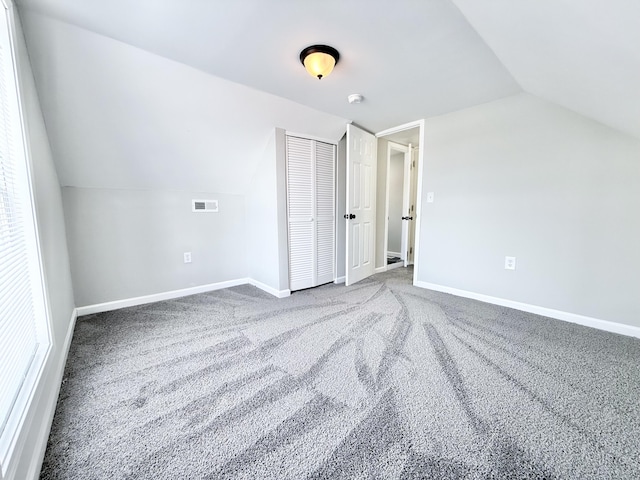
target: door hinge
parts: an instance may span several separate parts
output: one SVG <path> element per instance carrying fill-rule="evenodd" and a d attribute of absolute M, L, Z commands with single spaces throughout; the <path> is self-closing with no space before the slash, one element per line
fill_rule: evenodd
<path fill-rule="evenodd" d="M 410 247 L 409 254 L 411 255 L 413 252 L 413 247 Z"/>
<path fill-rule="evenodd" d="M 413 160 L 412 163 L 412 168 L 415 168 L 415 160 Z"/>

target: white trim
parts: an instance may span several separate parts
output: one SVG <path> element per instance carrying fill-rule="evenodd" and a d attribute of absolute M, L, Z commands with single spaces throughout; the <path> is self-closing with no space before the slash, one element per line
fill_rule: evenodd
<path fill-rule="evenodd" d="M 376 266 L 374 273 L 381 273 L 387 271 L 387 265 L 383 265 L 385 266 L 377 267 Z"/>
<path fill-rule="evenodd" d="M 38 401 L 36 395 L 42 383 L 47 381 L 42 377 L 52 354 L 53 343 L 51 328 L 51 316 L 49 296 L 44 273 L 44 264 L 42 258 L 37 211 L 34 190 L 34 178 L 32 162 L 30 135 L 25 117 L 24 92 L 22 77 L 22 63 L 29 60 L 20 58 L 19 52 L 18 21 L 18 15 L 13 0 L 2 0 L 0 11 L 1 19 L 7 30 L 7 62 L 11 65 L 10 70 L 6 72 L 7 88 L 15 92 L 15 105 L 9 100 L 9 115 L 15 115 L 17 121 L 9 135 L 16 137 L 13 145 L 16 158 L 16 179 L 19 183 L 24 174 L 24 198 L 19 201 L 23 210 L 25 240 L 28 260 L 25 268 L 29 271 L 29 280 L 35 319 L 36 336 L 39 343 L 15 400 L 0 436 L 0 478 L 11 478 L 10 472 L 16 468 L 18 453 L 23 447 L 24 432 L 30 429 L 33 416 L 33 411 Z"/>
<path fill-rule="evenodd" d="M 291 291 L 288 289 L 282 290 L 278 290 L 274 288 L 256 280 L 252 279 L 248 279 L 247 283 L 256 287 L 278 298 L 283 298 L 287 297 L 291 295 Z"/>
<path fill-rule="evenodd" d="M 236 286 L 250 283 L 249 279 L 245 278 L 232 280 L 182 289 L 143 296 L 91 305 L 76 308 L 78 316 L 82 316 L 97 313 L 105 312 L 128 307 L 135 306 L 182 297 Z"/>
<path fill-rule="evenodd" d="M 401 257 L 401 253 L 399 252 L 397 252 L 387 251 L 387 256 L 391 255 L 395 257 Z"/>
<path fill-rule="evenodd" d="M 40 428 L 36 438 L 36 444 L 33 450 L 35 455 L 31 458 L 38 461 L 31 461 L 26 478 L 35 480 L 39 477 L 40 471 L 45 453 L 55 412 L 68 356 L 78 315 L 77 308 L 72 311 L 71 317 L 64 342 L 61 349 L 58 362 L 51 374 L 55 376 L 56 381 L 51 383 L 57 387 L 55 393 L 49 392 L 45 392 L 46 398 L 46 410 L 41 422 Z"/>
<path fill-rule="evenodd" d="M 232 280 L 171 291 L 102 303 L 84 306 L 77 308 L 77 315 L 81 316 L 109 311 L 167 300 L 228 288 L 236 286 L 249 284 L 258 288 L 279 298 L 289 297 L 291 293 L 289 289 L 283 290 L 278 290 L 263 283 L 249 278 L 241 278 Z"/>
<path fill-rule="evenodd" d="M 376 137 L 381 137 L 391 135 L 400 132 L 418 127 L 424 127 L 424 119 L 418 120 L 387 129 L 382 131 L 375 134 Z"/>
<path fill-rule="evenodd" d="M 420 244 L 420 238 L 422 214 L 422 201 L 423 181 L 424 163 L 425 141 L 425 120 L 419 120 L 420 130 L 419 145 L 416 147 L 418 150 L 417 190 L 416 195 L 415 218 L 415 227 L 413 260 L 414 270 L 413 280 L 414 284 L 418 281 L 420 264 L 419 260 Z"/>
<path fill-rule="evenodd" d="M 24 478 L 38 480 L 57 404 L 60 389 L 77 318 L 77 309 L 73 308 L 64 341 L 58 353 L 58 360 L 54 367 L 47 369 L 47 378 L 40 378 L 36 390 L 49 382 L 55 390 L 53 392 L 40 390 L 34 398 L 25 423 L 27 430 L 33 428 L 36 414 L 39 425 L 36 436 L 32 444 L 26 445 L 26 441 L 28 434 L 20 433 L 21 438 L 15 450 L 22 458 L 18 463 L 17 458 L 12 460 L 6 476 L 1 478 L 14 478 L 19 464 L 28 463 L 27 472 Z M 53 344 L 48 355 L 47 362 L 55 357 Z M 36 410 L 44 410 L 42 417 L 38 416 Z"/>
<path fill-rule="evenodd" d="M 484 302 L 507 307 L 556 319 L 614 333 L 640 338 L 640 327 L 623 324 L 594 318 L 568 312 L 561 311 L 549 308 L 500 298 L 487 295 L 421 281 L 414 281 L 415 286 L 427 289 L 451 294 L 462 297 L 478 300 Z"/>
<path fill-rule="evenodd" d="M 394 269 L 401 267 L 404 267 L 404 263 L 402 262 L 397 262 L 395 263 L 386 265 L 386 271 Z"/>
<path fill-rule="evenodd" d="M 339 276 L 341 277 L 337 277 L 334 281 L 335 284 L 338 284 L 345 283 L 346 277 L 344 276 Z"/>
<path fill-rule="evenodd" d="M 389 213 L 389 202 L 390 180 L 389 169 L 390 171 L 390 162 L 391 152 L 392 146 L 390 140 L 387 144 L 386 156 L 385 189 L 385 203 L 384 222 L 383 253 L 383 261 L 386 267 L 387 256 L 389 252 L 388 251 L 388 247 Z"/>
<path fill-rule="evenodd" d="M 311 135 L 293 132 L 286 130 L 285 133 L 286 136 L 290 136 L 305 139 L 318 141 L 324 143 L 331 144 L 337 147 L 339 140 L 337 141 Z"/>

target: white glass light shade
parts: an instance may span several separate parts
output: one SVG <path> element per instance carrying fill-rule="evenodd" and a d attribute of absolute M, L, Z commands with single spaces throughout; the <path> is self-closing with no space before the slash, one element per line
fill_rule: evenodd
<path fill-rule="evenodd" d="M 336 63 L 334 57 L 326 53 L 319 52 L 308 54 L 304 60 L 304 65 L 309 74 L 320 79 L 329 75 L 333 69 Z"/>

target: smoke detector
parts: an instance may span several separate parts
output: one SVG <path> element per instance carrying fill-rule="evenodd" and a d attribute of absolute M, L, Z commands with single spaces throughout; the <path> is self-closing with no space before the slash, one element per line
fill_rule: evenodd
<path fill-rule="evenodd" d="M 358 104 L 362 102 L 364 98 L 363 95 L 359 94 L 352 94 L 348 96 L 348 100 L 350 104 Z"/>

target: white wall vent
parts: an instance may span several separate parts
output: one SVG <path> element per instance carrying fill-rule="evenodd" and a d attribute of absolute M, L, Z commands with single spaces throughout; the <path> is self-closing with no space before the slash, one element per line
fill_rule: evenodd
<path fill-rule="evenodd" d="M 218 212 L 218 200 L 197 200 L 193 199 L 192 202 L 192 212 Z"/>

